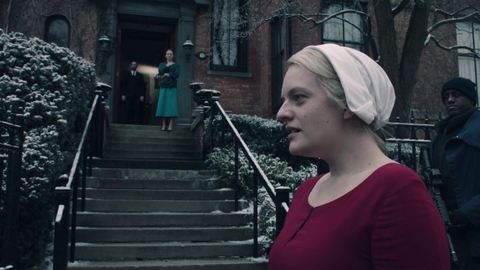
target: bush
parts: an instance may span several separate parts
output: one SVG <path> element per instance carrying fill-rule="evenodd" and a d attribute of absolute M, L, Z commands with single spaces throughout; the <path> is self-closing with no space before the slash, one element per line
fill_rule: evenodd
<path fill-rule="evenodd" d="M 252 154 L 267 177 L 274 187 L 281 186 L 278 182 L 279 177 L 282 177 L 286 179 L 286 185 L 293 191 L 304 181 L 316 175 L 317 171 L 316 165 L 310 164 L 308 167 L 300 166 L 299 170 L 295 170 L 285 161 L 271 155 L 257 154 L 251 150 Z M 235 182 L 234 151 L 232 148 L 226 147 L 224 148 L 215 148 L 213 152 L 208 155 L 206 163 L 209 167 L 219 171 L 221 180 L 225 187 L 233 187 Z M 251 199 L 253 194 L 253 169 L 249 164 L 247 159 L 242 151 L 239 151 L 239 187 L 246 198 Z"/>
<path fill-rule="evenodd" d="M 286 181 L 285 186 L 290 187 L 292 196 L 297 187 L 304 181 L 316 175 L 317 167 L 312 163 L 313 159 L 292 156 L 288 151 L 288 144 L 287 135 L 283 124 L 275 120 L 269 119 L 263 119 L 255 116 L 239 115 L 229 115 L 232 122 L 249 148 L 252 154 L 267 177 L 274 187 L 279 186 L 278 179 L 282 176 Z M 206 162 L 209 167 L 219 171 L 221 181 L 225 187 L 233 187 L 235 179 L 235 167 L 234 160 L 235 154 L 232 134 L 227 131 L 227 127 L 216 116 L 213 123 L 216 135 L 214 139 L 214 150 L 208 154 Z M 275 209 L 274 204 L 259 181 L 258 191 L 259 217 L 259 232 L 262 237 L 263 253 L 273 242 L 276 234 L 275 223 Z M 253 192 L 253 170 L 242 150 L 239 150 L 239 181 L 238 186 L 246 199 L 252 200 Z M 205 121 L 204 136 L 206 143 L 210 142 L 209 120 Z"/>
<path fill-rule="evenodd" d="M 316 175 L 317 167 L 311 163 L 315 160 L 292 156 L 288 151 L 288 141 L 286 132 L 282 123 L 271 119 L 263 119 L 255 116 L 241 115 L 229 115 L 231 121 L 238 131 L 267 177 L 275 187 L 279 186 L 278 179 L 282 175 L 286 180 L 286 185 L 294 192 L 303 181 Z M 218 170 L 224 187 L 234 187 L 234 158 L 233 137 L 218 114 L 214 119 L 213 126 L 216 135 L 213 139 L 215 148 L 207 156 L 207 165 L 211 168 Z M 263 236 L 263 247 L 267 248 L 272 244 L 276 234 L 275 223 L 275 206 L 261 184 L 258 188 L 259 212 L 259 226 L 260 232 Z M 239 150 L 239 187 L 246 199 L 252 200 L 253 176 L 253 170 L 243 152 Z M 412 147 L 404 145 L 401 150 L 401 163 L 411 167 L 413 163 L 412 156 Z M 397 143 L 387 143 L 388 156 L 395 160 L 399 160 L 397 147 Z M 205 144 L 210 142 L 209 118 L 206 120 L 204 130 Z"/>
<path fill-rule="evenodd" d="M 26 102 L 24 110 L 25 121 L 24 130 L 25 137 L 21 178 L 20 218 L 19 269 L 34 264 L 45 257 L 46 246 L 52 240 L 54 200 L 53 192 L 55 181 L 60 175 L 67 172 L 76 150 L 95 89 L 95 72 L 93 64 L 76 56 L 68 49 L 49 44 L 37 38 L 27 39 L 23 34 L 17 33 L 4 34 L 0 29 L 0 98 L 5 105 L 10 106 L 12 98 L 21 98 Z M 2 202 L 0 210 L 0 224 L 3 224 L 4 211 Z"/>
<path fill-rule="evenodd" d="M 250 150 L 258 154 L 269 155 L 280 158 L 288 163 L 294 170 L 298 170 L 302 166 L 306 167 L 316 163 L 317 160 L 294 156 L 289 153 L 289 142 L 287 138 L 287 133 L 284 124 L 276 120 L 270 119 L 266 119 L 255 116 L 230 114 L 229 117 L 232 123 L 237 129 L 244 141 L 249 146 Z M 226 123 L 221 120 L 220 116 L 217 115 L 214 119 L 213 123 L 216 134 L 222 134 L 214 137 L 214 146 L 221 148 L 227 147 L 233 145 L 233 136 L 228 130 Z M 208 144 L 210 142 L 209 135 L 210 133 L 208 127 L 210 122 L 208 118 L 205 124 L 206 135 L 205 139 Z"/>

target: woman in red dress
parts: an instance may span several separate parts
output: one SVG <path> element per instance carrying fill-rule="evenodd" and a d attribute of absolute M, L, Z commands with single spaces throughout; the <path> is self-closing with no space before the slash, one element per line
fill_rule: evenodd
<path fill-rule="evenodd" d="M 388 120 L 395 100 L 394 89 L 383 69 L 365 54 L 352 49 L 331 44 L 308 46 L 288 60 L 289 68 L 285 76 L 282 91 L 284 102 L 276 117 L 285 123 L 290 143 L 289 150 L 294 155 L 321 158 L 329 164 L 330 172 L 307 180 L 297 189 L 286 218 L 285 225 L 274 244 L 269 256 L 269 268 L 273 270 L 297 270 L 321 269 L 330 270 L 416 269 L 449 270 L 450 261 L 445 229 L 437 209 L 423 183 L 416 173 L 388 158 L 383 152 L 384 142 L 375 134 Z"/>

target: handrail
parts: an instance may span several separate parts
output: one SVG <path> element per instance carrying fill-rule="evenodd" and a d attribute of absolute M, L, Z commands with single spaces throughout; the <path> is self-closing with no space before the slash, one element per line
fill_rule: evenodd
<path fill-rule="evenodd" d="M 0 269 L 10 269 L 17 268 L 18 261 L 18 249 L 17 249 L 19 238 L 19 207 L 21 184 L 21 176 L 22 158 L 24 138 L 24 114 L 25 101 L 15 97 L 11 102 L 10 112 L 7 112 L 2 99 L 2 104 L 0 104 L 0 125 L 2 128 L 2 142 L 0 142 L 0 173 L 0 186 L 6 186 L 5 193 L 0 192 L 0 202 L 5 210 L 5 222 L 0 226 L 3 231 L 0 260 L 0 265 L 6 265 L 6 268 L 0 267 Z"/>
<path fill-rule="evenodd" d="M 267 193 L 276 205 L 276 216 L 277 220 L 276 225 L 276 229 L 277 236 L 283 227 L 285 217 L 288 210 L 290 188 L 281 186 L 275 189 L 261 168 L 245 142 L 218 101 L 218 98 L 214 97 L 212 99 L 213 103 L 211 107 L 207 109 L 204 113 L 210 115 L 210 123 L 211 137 L 210 148 L 213 149 L 213 118 L 217 110 L 224 121 L 225 121 L 230 131 L 234 134 L 235 148 L 235 187 L 237 187 L 239 181 L 238 177 L 239 165 L 239 160 L 238 156 L 239 148 L 243 151 L 248 161 L 254 172 L 253 194 L 254 200 L 254 204 L 253 209 L 254 213 L 253 222 L 253 256 L 258 258 L 258 199 L 257 197 L 258 193 L 257 189 L 258 185 L 258 176 L 260 176 L 262 186 L 266 189 Z M 238 201 L 237 188 L 235 188 L 235 210 L 238 210 Z"/>
<path fill-rule="evenodd" d="M 56 199 L 56 205 L 55 228 L 54 243 L 53 270 L 66 270 L 68 266 L 68 261 L 73 262 L 75 259 L 76 227 L 77 203 L 78 197 L 77 193 L 78 189 L 78 179 L 81 174 L 82 182 L 81 211 L 85 211 L 86 174 L 91 175 L 92 162 L 95 147 L 100 158 L 103 151 L 103 133 L 105 117 L 104 113 L 105 107 L 105 100 L 107 96 L 107 92 L 112 90 L 103 84 L 97 84 L 94 98 L 86 122 L 69 174 L 60 176 L 55 189 Z M 87 153 L 88 151 L 89 163 L 87 169 Z M 67 254 L 70 245 L 70 255 Z M 67 237 L 70 233 L 70 241 Z"/>
<path fill-rule="evenodd" d="M 276 193 L 273 186 L 266 176 L 256 160 L 251 153 L 250 150 L 240 135 L 228 116 L 225 112 L 217 100 L 214 103 L 222 116 L 225 120 L 232 131 L 235 135 L 236 138 L 241 145 L 243 150 L 247 158 L 256 172 L 261 175 L 262 183 L 266 189 L 272 199 L 276 199 Z"/>
<path fill-rule="evenodd" d="M 397 126 L 414 127 L 421 127 L 430 128 L 434 126 L 431 124 L 424 124 L 412 123 L 394 122 L 388 122 L 387 125 L 392 126 Z"/>
<path fill-rule="evenodd" d="M 268 179 L 248 147 L 224 110 L 220 104 L 217 97 L 213 97 L 209 103 L 211 106 L 204 110 L 204 114 L 209 116 L 210 120 L 210 150 L 213 151 L 213 117 L 218 112 L 222 119 L 227 125 L 229 131 L 233 134 L 235 142 L 235 185 L 238 185 L 238 169 L 239 164 L 238 157 L 238 152 L 239 148 L 243 151 L 248 161 L 254 172 L 254 186 L 253 190 L 254 194 L 254 257 L 258 257 L 257 226 L 257 185 L 257 176 L 260 176 L 261 182 L 265 188 L 271 199 L 275 202 L 276 212 L 276 233 L 279 234 L 283 227 L 286 215 L 289 210 L 290 188 L 282 186 L 275 188 Z M 412 152 L 412 159 L 416 159 L 416 144 L 424 144 L 430 142 L 430 133 L 433 129 L 433 125 L 428 123 L 428 118 L 425 124 L 389 122 L 386 126 L 396 130 L 396 135 L 400 134 L 399 129 L 406 128 L 411 131 L 410 138 L 386 138 L 387 143 L 397 143 L 398 147 L 398 161 L 400 161 L 401 144 L 411 144 L 414 149 Z M 422 129 L 425 133 L 425 139 L 421 138 L 419 140 L 415 132 Z M 235 208 L 238 203 L 237 189 L 235 186 Z M 416 164 L 414 161 L 412 169 L 416 170 Z"/>
<path fill-rule="evenodd" d="M 63 189 L 61 188 L 71 189 L 72 184 L 78 167 L 78 164 L 84 149 L 84 145 L 92 122 L 94 112 L 97 106 L 97 103 L 99 99 L 99 95 L 96 95 L 92 104 L 86 123 L 78 148 L 73 162 L 72 165 L 68 179 L 68 181 L 65 187 L 56 187 L 56 189 Z"/>

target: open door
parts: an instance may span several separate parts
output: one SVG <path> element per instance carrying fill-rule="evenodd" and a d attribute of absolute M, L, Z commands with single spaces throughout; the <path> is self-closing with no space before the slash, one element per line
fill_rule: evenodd
<path fill-rule="evenodd" d="M 144 76 L 146 91 L 144 111 L 144 119 L 143 123 L 149 125 L 161 125 L 160 119 L 155 117 L 159 90 L 154 79 L 157 73 L 159 63 L 164 61 L 165 51 L 169 48 L 174 48 L 175 44 L 173 42 L 175 38 L 177 21 L 155 18 L 132 16 L 119 16 L 119 20 L 117 36 L 118 37 L 117 44 L 116 72 L 115 103 L 116 105 L 113 112 L 114 118 L 114 123 L 122 123 L 122 111 L 120 91 L 124 74 L 130 71 L 130 65 L 132 61 L 136 61 L 138 65 L 137 71 Z"/>

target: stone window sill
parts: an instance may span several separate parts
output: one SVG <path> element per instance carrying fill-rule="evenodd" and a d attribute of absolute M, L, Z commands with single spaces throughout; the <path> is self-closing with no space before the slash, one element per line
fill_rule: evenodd
<path fill-rule="evenodd" d="M 240 72 L 224 71 L 208 70 L 207 73 L 207 75 L 216 76 L 222 76 L 239 77 L 248 78 L 252 78 L 252 73 L 248 72 Z"/>

